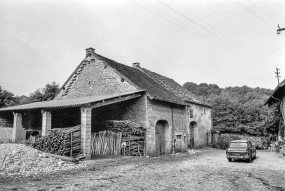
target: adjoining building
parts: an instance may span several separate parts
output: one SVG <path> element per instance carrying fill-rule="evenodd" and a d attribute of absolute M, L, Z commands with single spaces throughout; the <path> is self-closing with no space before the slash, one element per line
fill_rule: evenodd
<path fill-rule="evenodd" d="M 26 129 L 40 129 L 43 136 L 48 135 L 48 130 L 52 128 L 67 127 L 81 125 L 81 141 L 82 149 L 87 158 L 91 158 L 91 133 L 103 130 L 97 125 L 109 120 L 130 120 L 141 124 L 146 130 L 146 153 L 150 156 L 172 153 L 174 147 L 180 151 L 185 151 L 189 146 L 194 147 L 199 147 L 204 146 L 211 142 L 212 119 L 211 118 L 211 106 L 203 103 L 195 99 L 191 93 L 173 80 L 156 73 L 150 71 L 140 66 L 140 63 L 134 63 L 132 67 L 121 64 L 95 53 L 93 48 L 86 49 L 86 57 L 78 66 L 63 85 L 59 93 L 52 101 L 40 102 L 4 108 L 0 108 L 0 119 L 13 121 L 13 132 L 12 139 L 16 142 L 24 142 L 26 138 Z"/>
<path fill-rule="evenodd" d="M 273 104 L 275 104 L 279 102 L 280 104 L 281 117 L 283 121 L 283 124 L 285 124 L 285 90 L 285 80 L 284 80 L 280 83 L 279 83 L 270 96 L 265 103 L 266 106 L 267 104 L 270 108 Z M 283 126 L 279 124 L 278 134 L 278 138 L 279 140 L 281 139 L 283 140 L 285 136 L 285 133 L 283 129 L 282 131 Z M 283 133 L 283 134 L 280 133 L 284 132 Z"/>

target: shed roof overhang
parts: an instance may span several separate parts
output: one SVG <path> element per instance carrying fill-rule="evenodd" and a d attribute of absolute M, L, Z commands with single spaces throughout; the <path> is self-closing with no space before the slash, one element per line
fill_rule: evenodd
<path fill-rule="evenodd" d="M 275 88 L 270 96 L 266 101 L 264 105 L 269 104 L 270 106 L 270 104 L 282 99 L 282 96 L 285 96 L 285 90 L 284 92 L 285 87 L 284 89 L 285 85 L 285 80 L 284 80 L 279 84 L 278 84 L 276 88 Z"/>
<path fill-rule="evenodd" d="M 144 90 L 139 90 L 141 91 L 124 92 L 113 94 L 106 95 L 92 96 L 84 97 L 69 99 L 55 100 L 39 102 L 9 107 L 3 108 L 0 109 L 0 113 L 2 111 L 13 111 L 23 110 L 44 109 L 56 109 L 72 107 L 78 107 L 85 106 L 90 108 L 94 108 L 103 106 L 124 101 L 135 98 L 140 97 L 143 95 Z"/>

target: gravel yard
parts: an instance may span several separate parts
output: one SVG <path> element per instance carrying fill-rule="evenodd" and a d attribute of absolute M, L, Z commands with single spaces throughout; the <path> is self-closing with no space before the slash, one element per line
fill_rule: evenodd
<path fill-rule="evenodd" d="M 0 176 L 0 187 L 4 190 L 87 190 L 259 190 L 285 190 L 285 159 L 272 152 L 266 151 L 258 151 L 256 159 L 252 163 L 248 163 L 240 161 L 236 162 L 228 162 L 225 156 L 225 151 L 213 149 L 202 149 L 193 154 L 179 154 L 166 156 L 157 158 L 131 157 L 86 161 L 82 162 L 89 167 L 85 169 L 76 169 L 72 171 L 61 172 L 47 176 L 40 176 L 24 178 L 8 177 Z"/>

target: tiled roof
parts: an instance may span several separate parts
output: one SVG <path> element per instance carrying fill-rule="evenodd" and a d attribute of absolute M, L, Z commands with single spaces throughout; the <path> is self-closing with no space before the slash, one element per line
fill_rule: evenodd
<path fill-rule="evenodd" d="M 180 98 L 186 101 L 191 102 L 197 103 L 201 103 L 199 100 L 194 98 L 195 96 L 190 92 L 172 79 L 166 77 L 161 75 L 154 72 L 152 72 L 144 68 L 140 68 L 140 69 L 151 77 L 153 78 L 161 84 L 170 91 L 174 93 Z"/>
<path fill-rule="evenodd" d="M 187 102 L 194 103 L 200 105 L 211 107 L 210 105 L 202 104 L 193 94 L 173 80 L 143 68 L 135 68 L 119 63 L 107 58 L 100 55 L 90 50 L 89 54 L 102 61 L 109 66 L 121 74 L 128 81 L 138 89 L 145 90 L 146 94 L 152 99 L 173 103 L 181 105 L 188 105 Z M 70 81 L 73 75 L 75 81 L 76 76 L 76 72 L 80 72 L 85 66 L 85 62 L 82 61 L 64 84 L 61 89 Z M 68 86 L 65 92 L 68 92 L 69 88 L 73 82 L 73 79 Z"/>
<path fill-rule="evenodd" d="M 186 103 L 180 98 L 170 91 L 165 88 L 150 77 L 149 76 L 138 69 L 121 64 L 109 59 L 97 54 L 92 55 L 99 59 L 106 62 L 110 67 L 116 70 L 121 74 L 131 81 L 133 83 L 139 88 L 144 89 L 150 98 L 153 99 L 174 103 L 182 105 L 186 105 Z"/>
<path fill-rule="evenodd" d="M 275 95 L 279 95 L 276 93 L 279 92 L 280 89 L 284 86 L 285 86 L 285 78 L 281 83 L 280 82 L 278 86 L 277 84 L 277 86 L 272 93 L 265 103 L 264 105 L 265 105 L 271 101 L 273 99 L 275 101 L 277 100 L 272 98 L 272 96 L 275 97 Z"/>
<path fill-rule="evenodd" d="M 126 92 L 114 94 L 97 96 L 92 96 L 76 98 L 71 99 L 55 100 L 48 101 L 38 102 L 27 104 L 9 107 L 3 108 L 0 109 L 0 111 L 6 111 L 34 109 L 54 108 L 67 107 L 75 107 L 90 103 L 99 102 L 99 101 L 111 99 L 123 96 L 125 96 L 141 92 L 143 92 L 143 90 L 140 91 Z"/>

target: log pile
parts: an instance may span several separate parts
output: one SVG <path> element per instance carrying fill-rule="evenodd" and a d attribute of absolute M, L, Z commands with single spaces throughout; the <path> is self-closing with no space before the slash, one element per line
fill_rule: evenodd
<path fill-rule="evenodd" d="M 76 127 L 64 128 L 59 128 L 51 129 L 49 135 L 36 139 L 34 143 L 33 142 L 32 147 L 41 151 L 47 152 L 59 155 L 73 156 L 77 156 L 81 151 L 81 126 L 74 126 Z"/>
<path fill-rule="evenodd" d="M 122 147 L 121 154 L 125 155 L 134 156 L 144 156 L 145 154 L 145 130 L 141 124 L 137 123 L 127 120 L 118 121 L 116 120 L 110 120 L 105 122 L 105 128 L 113 132 L 121 132 L 122 134 Z"/>
<path fill-rule="evenodd" d="M 100 154 L 115 155 L 119 155 L 121 150 L 121 143 L 122 133 L 116 133 L 109 131 L 100 131 L 100 132 L 92 134 L 91 141 L 91 153 L 94 154 Z"/>

